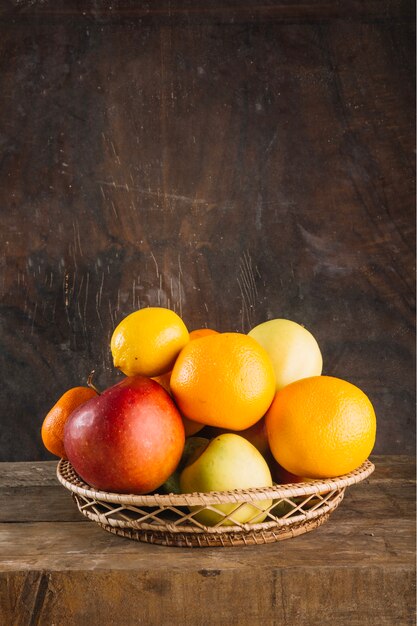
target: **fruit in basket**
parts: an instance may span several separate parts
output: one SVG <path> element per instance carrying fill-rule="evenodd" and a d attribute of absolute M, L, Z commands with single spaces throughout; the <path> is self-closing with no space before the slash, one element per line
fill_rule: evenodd
<path fill-rule="evenodd" d="M 191 437 L 199 432 L 204 426 L 204 424 L 194 421 L 182 415 L 186 438 Z M 204 328 L 190 331 L 189 336 L 190 341 L 207 335 L 218 334 L 215 330 Z M 154 378 L 158 382 L 172 395 L 172 391 L 170 386 L 170 382 L 172 371 L 166 373 Z"/>
<path fill-rule="evenodd" d="M 176 360 L 171 376 L 170 385 L 175 399 L 181 411 L 187 418 L 200 423 L 236 431 L 243 430 L 255 424 L 264 414 L 272 401 L 275 391 L 275 377 L 271 361 L 265 350 L 252 338 L 240 333 L 218 333 L 190 341 L 183 349 Z"/>
<path fill-rule="evenodd" d="M 376 433 L 376 418 L 372 404 L 364 392 L 354 385 L 338 378 L 327 376 L 316 376 L 297 381 L 278 391 L 266 415 L 266 427 L 271 451 L 277 462 L 289 472 L 296 475 L 312 478 L 329 478 L 349 473 L 361 465 L 367 458 L 373 449 Z"/>
<path fill-rule="evenodd" d="M 205 448 L 199 449 L 197 455 L 193 456 L 180 475 L 180 486 L 183 493 L 219 491 L 228 491 L 238 489 L 260 488 L 272 486 L 272 479 L 268 465 L 257 449 L 247 440 L 235 433 L 225 433 L 211 440 Z M 272 500 L 268 499 L 251 504 L 238 504 L 234 503 L 218 504 L 212 506 L 213 510 L 205 509 L 195 513 L 194 518 L 209 527 L 217 524 L 232 525 L 237 522 L 242 523 L 258 523 L 263 521 L 267 514 L 267 510 L 272 504 Z M 191 505 L 190 510 L 195 511 L 201 507 Z M 224 519 L 224 515 L 231 515 L 234 519 Z"/>
<path fill-rule="evenodd" d="M 272 460 L 269 464 L 270 469 L 272 477 L 275 483 L 280 484 L 294 484 L 298 483 L 303 482 L 310 479 L 293 474 L 285 469 L 281 466 L 272 458 Z"/>
<path fill-rule="evenodd" d="M 269 444 L 266 431 L 265 419 L 261 418 L 252 426 L 244 430 L 238 432 L 239 436 L 243 437 L 249 441 L 265 458 L 270 453 L 269 448 Z M 226 429 L 214 427 L 206 427 L 205 432 L 211 438 L 213 438 L 230 431 Z"/>
<path fill-rule="evenodd" d="M 218 331 L 216 331 L 212 329 L 204 328 L 199 328 L 201 329 L 197 329 L 190 331 L 189 335 L 190 339 L 191 340 L 214 334 L 218 334 Z"/>
<path fill-rule="evenodd" d="M 160 490 L 167 493 L 181 493 L 180 484 L 180 475 L 183 469 L 187 464 L 193 455 L 207 446 L 209 442 L 209 439 L 201 437 L 186 437 L 183 453 L 179 463 L 173 474 L 165 481 Z"/>
<path fill-rule="evenodd" d="M 182 415 L 185 433 L 185 438 L 190 437 L 194 435 L 204 428 L 204 424 L 199 423 L 189 419 Z M 170 383 L 171 371 L 164 374 L 153 378 L 155 380 L 172 396 L 172 392 L 170 387 Z"/>
<path fill-rule="evenodd" d="M 189 342 L 189 333 L 183 321 L 174 311 L 161 307 L 149 307 L 133 312 L 122 320 L 113 332 L 111 340 L 111 349 L 114 365 L 129 377 L 137 374 L 152 377 L 165 373 L 171 369 L 180 351 Z"/>
<path fill-rule="evenodd" d="M 67 457 L 64 446 L 64 427 L 68 418 L 73 411 L 88 400 L 97 395 L 96 391 L 89 387 L 77 386 L 66 391 L 50 410 L 44 419 L 41 429 L 41 436 L 44 446 L 53 454 L 59 457 L 66 459 Z"/>
<path fill-rule="evenodd" d="M 263 418 L 247 429 L 238 432 L 239 436 L 243 437 L 253 445 L 261 454 L 267 463 L 272 474 L 273 481 L 278 482 L 276 478 L 278 465 L 271 453 L 267 436 L 265 419 Z M 205 437 L 213 438 L 231 431 L 226 429 L 211 427 L 205 427 L 202 433 Z"/>
<path fill-rule="evenodd" d="M 304 378 L 321 374 L 323 362 L 319 346 L 315 338 L 306 328 L 295 322 L 285 319 L 273 319 L 260 324 L 247 333 L 264 347 L 271 359 L 274 368 L 276 380 L 276 390 L 280 389 L 294 381 Z"/>
<path fill-rule="evenodd" d="M 75 410 L 68 419 L 64 431 L 64 443 L 68 458 L 75 470 L 85 482 L 98 489 L 113 492 L 142 494 L 155 490 L 173 473 L 179 462 L 183 451 L 185 438 L 183 425 L 180 414 L 169 394 L 155 381 L 138 375 L 126 378 Z"/>

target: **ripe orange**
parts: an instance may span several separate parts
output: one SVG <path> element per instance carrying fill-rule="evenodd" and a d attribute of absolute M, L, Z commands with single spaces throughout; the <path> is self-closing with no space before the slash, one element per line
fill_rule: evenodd
<path fill-rule="evenodd" d="M 206 328 L 202 328 L 200 329 L 196 329 L 190 332 L 189 335 L 190 340 L 196 339 L 201 337 L 210 335 L 214 334 L 218 334 L 218 331 Z"/>
<path fill-rule="evenodd" d="M 239 333 L 216 333 L 190 341 L 183 349 L 176 360 L 171 376 L 170 385 L 175 399 L 182 413 L 190 419 L 203 424 L 240 431 L 250 427 L 262 417 L 273 399 L 275 390 L 275 378 L 272 364 L 265 350 L 252 338 Z"/>
<path fill-rule="evenodd" d="M 200 431 L 204 426 L 203 424 L 189 419 L 183 415 L 182 416 L 186 438 L 194 435 Z M 170 385 L 172 370 L 154 378 L 158 383 L 162 385 L 167 392 L 172 396 L 172 393 Z M 189 333 L 189 339 L 194 340 L 207 335 L 218 334 L 218 332 L 214 330 L 206 328 L 202 328 L 194 330 Z"/>
<path fill-rule="evenodd" d="M 204 424 L 189 419 L 180 413 L 181 415 L 184 427 L 185 435 L 186 438 L 190 437 L 196 434 L 204 428 Z"/>
<path fill-rule="evenodd" d="M 152 377 L 152 379 L 159 383 L 167 392 L 171 395 L 170 383 L 171 371 L 165 373 L 158 376 Z"/>
<path fill-rule="evenodd" d="M 97 395 L 96 391 L 89 387 L 77 386 L 66 391 L 48 413 L 44 419 L 41 429 L 41 435 L 44 446 L 53 454 L 61 458 L 67 458 L 64 447 L 63 438 L 65 424 L 69 416 L 75 409 L 88 400 Z"/>
<path fill-rule="evenodd" d="M 315 478 L 335 477 L 353 471 L 366 460 L 374 446 L 376 431 L 376 418 L 372 404 L 364 392 L 349 382 L 331 376 L 315 376 L 296 381 L 278 391 L 266 415 L 266 428 L 271 451 L 277 462 L 290 473 L 300 476 Z"/>
<path fill-rule="evenodd" d="M 187 418 L 181 414 L 182 419 L 186 438 L 194 435 L 204 428 L 204 424 L 199 423 L 194 421 Z M 171 371 L 153 378 L 157 382 L 172 396 L 172 393 L 170 385 Z M 191 332 L 190 337 L 191 339 Z"/>

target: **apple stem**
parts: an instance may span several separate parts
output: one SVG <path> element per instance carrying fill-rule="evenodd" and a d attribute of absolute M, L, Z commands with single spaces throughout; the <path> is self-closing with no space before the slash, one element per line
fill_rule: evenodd
<path fill-rule="evenodd" d="M 95 373 L 95 372 L 94 368 L 90 373 L 87 380 L 87 386 L 91 388 L 99 395 L 101 395 L 101 393 L 93 383 L 92 380 Z"/>

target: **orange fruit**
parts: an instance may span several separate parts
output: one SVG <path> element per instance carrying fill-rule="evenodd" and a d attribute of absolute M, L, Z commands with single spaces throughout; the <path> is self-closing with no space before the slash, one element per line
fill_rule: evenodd
<path fill-rule="evenodd" d="M 170 379 L 172 371 L 170 371 L 165 373 L 158 376 L 153 377 L 152 379 L 159 383 L 170 395 L 172 395 L 170 387 Z"/>
<path fill-rule="evenodd" d="M 182 418 L 182 419 L 184 427 L 185 435 L 186 438 L 190 437 L 196 434 L 204 428 L 204 424 L 189 419 L 180 413 Z"/>
<path fill-rule="evenodd" d="M 286 470 L 281 466 L 272 458 L 272 462 L 270 462 L 270 469 L 272 477 L 275 483 L 280 484 L 286 484 L 291 483 L 291 484 L 303 482 L 310 479 L 306 478 L 292 474 Z"/>
<path fill-rule="evenodd" d="M 204 424 L 192 421 L 181 414 L 182 419 L 186 438 L 194 435 L 200 431 L 204 426 Z M 172 396 L 173 395 L 171 389 L 170 385 L 171 371 L 162 375 L 152 378 L 157 382 Z"/>
<path fill-rule="evenodd" d="M 346 381 L 331 376 L 315 376 L 295 381 L 278 391 L 266 415 L 266 428 L 271 451 L 277 462 L 287 471 L 298 476 L 313 478 L 327 478 L 339 476 L 354 470 L 366 460 L 373 448 L 376 434 L 376 419 L 373 407 L 368 397 L 356 386 Z"/>
<path fill-rule="evenodd" d="M 44 446 L 53 454 L 61 458 L 67 458 L 64 447 L 63 439 L 65 423 L 70 415 L 75 409 L 88 400 L 97 395 L 96 391 L 89 387 L 78 386 L 70 389 L 64 393 L 48 413 L 44 419 L 41 429 L 41 435 Z"/>
<path fill-rule="evenodd" d="M 172 369 L 175 360 L 180 351 L 189 340 L 189 333 L 182 319 L 172 310 L 162 307 L 147 307 L 131 313 L 120 322 L 113 332 L 110 345 L 113 358 L 114 366 L 121 370 L 126 376 L 132 376 L 138 374 L 148 377 L 158 376 Z"/>
<path fill-rule="evenodd" d="M 252 338 L 240 333 L 217 333 L 190 341 L 179 354 L 172 372 L 170 384 L 174 397 L 181 411 L 187 418 L 203 424 L 237 431 L 249 428 L 263 416 L 273 399 L 275 390 L 275 378 L 272 364 L 265 350 Z"/>
<path fill-rule="evenodd" d="M 190 332 L 189 335 L 190 340 L 196 339 L 201 337 L 210 335 L 214 334 L 218 334 L 218 331 L 206 328 L 202 328 L 200 329 L 196 329 Z"/>

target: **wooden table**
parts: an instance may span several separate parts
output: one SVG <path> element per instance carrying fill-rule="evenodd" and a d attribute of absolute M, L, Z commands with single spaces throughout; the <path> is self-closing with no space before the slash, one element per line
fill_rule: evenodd
<path fill-rule="evenodd" d="M 7 626 L 92 624 L 205 626 L 218 625 L 321 625 L 332 624 L 388 626 L 414 624 L 415 592 L 415 462 L 411 456 L 375 456 L 376 471 L 368 480 L 347 490 L 345 499 L 327 523 L 309 534 L 274 544 L 254 547 L 190 549 L 155 546 L 113 536 L 80 515 L 69 494 L 56 480 L 56 462 L 0 463 L 0 623 Z"/>

